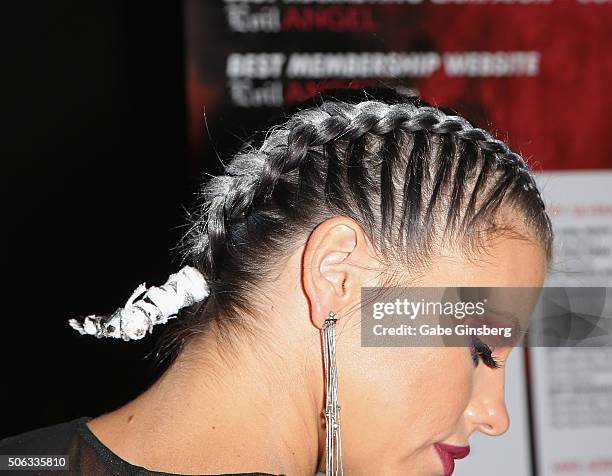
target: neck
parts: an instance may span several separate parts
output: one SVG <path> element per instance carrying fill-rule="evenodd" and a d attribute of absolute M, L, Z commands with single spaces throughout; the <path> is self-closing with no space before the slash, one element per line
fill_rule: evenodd
<path fill-rule="evenodd" d="M 285 344 L 282 351 L 269 349 L 260 340 L 255 353 L 253 344 L 218 353 L 217 338 L 212 334 L 200 342 L 194 342 L 187 347 L 161 378 L 139 397 L 117 410 L 92 420 L 88 426 L 110 449 L 128 462 L 153 470 L 187 474 L 199 473 L 264 472 L 279 474 L 314 475 L 321 467 L 325 437 L 321 414 L 324 398 L 322 385 L 308 377 L 318 362 L 305 352 L 295 352 L 298 347 L 312 349 L 313 345 L 291 347 Z M 313 344 L 321 346 L 317 336 L 313 336 Z"/>

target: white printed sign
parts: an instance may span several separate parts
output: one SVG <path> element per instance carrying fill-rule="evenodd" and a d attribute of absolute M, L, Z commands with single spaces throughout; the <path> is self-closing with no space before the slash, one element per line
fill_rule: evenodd
<path fill-rule="evenodd" d="M 612 347 L 579 348 L 573 347 L 537 347 L 530 349 L 536 452 L 539 476 L 578 475 L 612 475 Z M 612 170 L 544 173 L 538 177 L 545 201 L 550 211 L 556 236 L 554 267 L 546 286 L 599 286 L 612 287 Z"/>

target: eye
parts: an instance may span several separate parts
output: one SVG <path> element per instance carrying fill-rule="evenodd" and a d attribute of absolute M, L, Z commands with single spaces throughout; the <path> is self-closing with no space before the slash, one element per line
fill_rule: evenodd
<path fill-rule="evenodd" d="M 474 366 L 478 366 L 479 361 L 482 360 L 485 365 L 491 368 L 495 369 L 500 368 L 501 364 L 498 360 L 493 357 L 492 352 L 492 348 L 488 345 L 476 337 L 472 336 L 472 345 L 470 349 L 473 362 Z"/>

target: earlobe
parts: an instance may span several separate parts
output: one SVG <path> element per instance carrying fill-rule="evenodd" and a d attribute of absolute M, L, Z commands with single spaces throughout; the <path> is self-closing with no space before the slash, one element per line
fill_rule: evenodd
<path fill-rule="evenodd" d="M 319 224 L 311 234 L 306 245 L 303 257 L 303 280 L 304 288 L 311 305 L 311 320 L 320 329 L 330 310 L 337 310 L 343 307 L 352 297 L 349 287 L 354 284 L 353 274 L 354 270 L 350 265 L 351 258 L 357 246 L 358 234 L 361 230 L 359 225 L 353 220 L 347 217 L 333 217 Z"/>

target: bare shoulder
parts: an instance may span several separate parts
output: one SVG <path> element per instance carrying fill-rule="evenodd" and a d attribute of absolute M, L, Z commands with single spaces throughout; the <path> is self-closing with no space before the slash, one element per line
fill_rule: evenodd
<path fill-rule="evenodd" d="M 126 408 L 124 407 L 98 416 L 90 420 L 86 423 L 91 432 L 107 447 L 116 454 L 123 455 L 126 453 L 128 446 L 128 432 L 126 431 L 132 418 Z"/>

